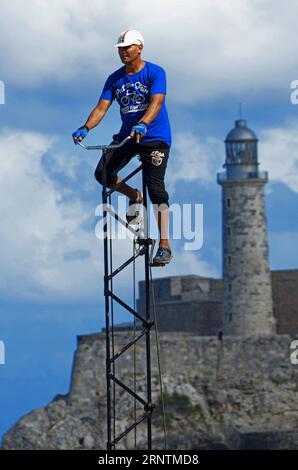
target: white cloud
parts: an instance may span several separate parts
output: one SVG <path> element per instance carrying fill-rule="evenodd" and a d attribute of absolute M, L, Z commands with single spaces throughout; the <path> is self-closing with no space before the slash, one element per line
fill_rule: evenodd
<path fill-rule="evenodd" d="M 64 190 L 56 188 L 52 180 L 48 177 L 41 164 L 43 155 L 50 150 L 54 142 L 46 136 L 35 133 L 8 130 L 0 134 L 0 151 L 1 157 L 0 176 L 1 196 L 0 200 L 1 222 L 0 242 L 1 246 L 0 258 L 1 266 L 0 288 L 3 295 L 30 299 L 54 297 L 76 299 L 90 294 L 94 292 L 98 270 L 94 257 L 96 250 L 96 239 L 93 232 L 89 233 L 79 226 L 87 218 L 91 208 L 86 207 L 74 193 L 71 200 L 64 201 Z"/>
<path fill-rule="evenodd" d="M 223 170 L 222 166 L 225 159 L 225 150 L 224 143 L 218 139 L 211 137 L 203 138 L 190 132 L 189 133 L 177 134 L 174 143 L 167 171 L 167 182 L 169 190 L 173 191 L 181 181 L 188 182 L 197 182 L 208 186 L 216 184 L 216 173 Z M 260 163 L 260 170 L 268 171 L 269 175 L 269 180 L 283 183 L 296 192 L 298 192 L 298 124 L 296 120 L 285 123 L 284 127 L 269 128 L 265 128 L 261 130 L 258 136 L 259 142 L 258 158 Z"/>
<path fill-rule="evenodd" d="M 233 94 L 244 99 L 247 92 L 289 87 L 291 81 L 297 77 L 296 61 L 298 44 L 296 38 L 298 6 L 296 0 L 288 0 L 286 5 L 268 0 L 199 0 L 162 0 L 145 0 L 137 7 L 134 0 L 123 2 L 112 0 L 85 0 L 83 6 L 81 0 L 68 0 L 52 1 L 28 0 L 24 3 L 19 0 L 1 0 L 0 36 L 2 73 L 8 86 L 12 83 L 24 86 L 35 86 L 46 82 L 85 83 L 89 80 L 102 82 L 105 76 L 121 64 L 113 46 L 120 32 L 128 28 L 135 28 L 141 30 L 145 38 L 144 58 L 164 65 L 168 73 L 170 98 L 179 102 L 188 103 Z"/>
<path fill-rule="evenodd" d="M 196 181 L 200 184 L 209 185 L 214 185 L 216 181 L 216 171 L 221 170 L 224 159 L 224 144 L 218 139 L 211 137 L 203 139 L 190 132 L 176 135 L 175 141 L 172 149 L 167 171 L 167 182 L 169 190 L 173 191 L 175 186 L 179 181 L 192 182 Z"/>
<path fill-rule="evenodd" d="M 162 277 L 176 276 L 178 275 L 180 276 L 192 274 L 199 275 L 205 277 L 214 277 L 216 278 L 220 276 L 220 274 L 215 268 L 211 266 L 206 262 L 202 260 L 197 256 L 196 252 L 182 251 L 173 249 L 173 258 L 170 264 L 165 267 L 156 267 L 152 268 L 153 277 L 157 278 Z"/>
<path fill-rule="evenodd" d="M 269 177 L 270 181 L 282 182 L 295 192 L 298 192 L 298 121 L 293 121 L 288 123 L 285 127 L 271 128 L 262 130 L 259 136 L 259 153 L 260 169 L 263 169 L 269 172 Z"/>
<path fill-rule="evenodd" d="M 94 216 L 94 228 L 97 221 L 95 217 L 95 207 L 79 198 L 79 189 L 86 184 L 80 176 L 76 180 L 81 158 L 77 155 L 66 155 L 56 150 L 58 146 L 54 139 L 42 134 L 7 129 L 0 133 L 0 186 L 1 190 L 0 205 L 1 220 L 0 243 L 1 248 L 0 255 L 1 272 L 0 279 L 0 292 L 2 297 L 27 300 L 62 301 L 94 300 L 103 294 L 103 243 L 96 238 L 93 229 L 83 230 L 83 224 Z M 154 273 L 154 276 L 179 274 L 199 273 L 206 276 L 212 272 L 206 263 L 198 260 L 196 254 L 177 250 L 174 254 L 173 263 L 168 267 Z M 127 239 L 113 243 L 114 268 L 126 260 L 132 253 L 132 243 Z M 42 164 L 44 155 L 52 155 L 51 162 L 53 173 L 65 173 L 71 180 L 77 183 L 73 186 L 57 184 L 57 179 L 52 179 Z M 117 279 L 117 289 L 126 295 L 131 285 L 132 277 L 125 269 Z M 137 279 L 143 279 L 143 262 L 139 259 L 136 268 Z M 84 162 L 94 165 L 92 155 L 84 154 Z"/>

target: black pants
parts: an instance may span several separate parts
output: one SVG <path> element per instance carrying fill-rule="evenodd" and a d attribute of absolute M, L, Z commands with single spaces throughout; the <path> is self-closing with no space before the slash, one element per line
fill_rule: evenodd
<path fill-rule="evenodd" d="M 132 158 L 135 154 L 139 154 L 142 158 L 143 171 L 150 199 L 153 204 L 164 204 L 168 205 L 169 196 L 165 189 L 164 178 L 168 160 L 170 147 L 163 141 L 155 141 L 137 144 L 135 140 L 131 140 L 118 149 L 108 149 L 106 153 L 107 185 L 109 187 L 115 184 L 117 179 L 118 173 Z M 95 179 L 102 185 L 102 166 L 103 156 L 97 166 L 95 172 Z M 113 144 L 119 143 L 123 138 L 118 135 L 113 135 Z"/>

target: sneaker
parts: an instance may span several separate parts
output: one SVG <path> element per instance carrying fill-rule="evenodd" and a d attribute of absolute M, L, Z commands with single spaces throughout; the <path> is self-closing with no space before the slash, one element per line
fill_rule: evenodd
<path fill-rule="evenodd" d="M 173 257 L 172 253 L 170 248 L 167 248 L 159 247 L 155 256 L 153 259 L 153 264 L 160 265 L 164 265 L 169 263 Z"/>
<path fill-rule="evenodd" d="M 142 220 L 142 212 L 143 200 L 143 196 L 142 192 L 137 189 L 135 190 L 138 192 L 139 198 L 137 201 L 129 201 L 129 206 L 126 213 L 126 219 L 128 224 L 135 225 L 140 224 Z"/>

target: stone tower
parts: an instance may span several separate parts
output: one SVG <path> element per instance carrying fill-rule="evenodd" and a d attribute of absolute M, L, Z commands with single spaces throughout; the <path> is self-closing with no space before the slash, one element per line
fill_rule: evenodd
<path fill-rule="evenodd" d="M 224 333 L 228 335 L 238 335 L 242 336 L 275 334 L 270 271 L 269 270 L 268 251 L 267 228 L 264 195 L 264 186 L 268 180 L 268 173 L 258 171 L 257 137 L 246 125 L 246 120 L 239 119 L 235 123 L 235 128 L 230 131 L 225 141 L 226 147 L 226 160 L 223 166 L 226 170 L 217 175 L 217 181 L 222 187 L 223 267 L 224 289 Z"/>

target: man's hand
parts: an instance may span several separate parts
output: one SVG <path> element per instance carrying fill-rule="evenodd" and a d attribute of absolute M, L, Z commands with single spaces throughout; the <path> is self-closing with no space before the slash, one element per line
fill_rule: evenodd
<path fill-rule="evenodd" d="M 141 122 L 136 125 L 132 127 L 132 130 L 130 136 L 133 137 L 135 136 L 136 138 L 136 142 L 139 143 L 141 139 L 147 132 L 147 125 L 143 122 Z"/>
<path fill-rule="evenodd" d="M 84 139 L 89 131 L 90 130 L 86 127 L 88 126 L 82 126 L 76 131 L 72 134 L 73 140 L 76 145 Z"/>

